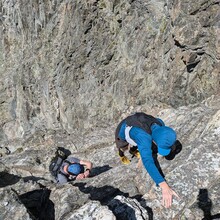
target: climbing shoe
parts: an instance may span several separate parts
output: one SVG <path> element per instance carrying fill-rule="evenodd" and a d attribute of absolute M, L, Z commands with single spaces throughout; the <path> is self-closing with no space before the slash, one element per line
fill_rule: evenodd
<path fill-rule="evenodd" d="M 120 159 L 122 163 L 126 165 L 130 163 L 130 161 L 126 156 L 122 156 L 122 158 L 120 155 Z"/>
<path fill-rule="evenodd" d="M 130 149 L 129 153 L 134 156 L 131 157 L 137 157 L 139 159 L 140 158 L 140 154 L 138 150 L 133 151 L 131 150 Z"/>

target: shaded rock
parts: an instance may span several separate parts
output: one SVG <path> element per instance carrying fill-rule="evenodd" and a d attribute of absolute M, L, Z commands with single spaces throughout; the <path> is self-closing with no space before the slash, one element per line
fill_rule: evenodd
<path fill-rule="evenodd" d="M 118 219 L 125 220 L 134 220 L 132 219 L 142 220 L 153 219 L 153 214 L 152 210 L 148 207 L 148 209 L 145 208 L 141 206 L 139 202 L 135 199 L 132 199 L 126 198 L 122 196 L 117 196 L 111 201 L 110 201 L 108 205 Z"/>
<path fill-rule="evenodd" d="M 18 196 L 19 201 L 26 207 L 29 214 L 32 219 L 40 219 L 45 220 L 43 219 L 54 220 L 55 218 L 55 213 L 53 201 L 49 200 L 50 194 L 50 190 L 46 189 L 40 189 L 38 190 L 34 190 Z"/>
<path fill-rule="evenodd" d="M 8 220 L 13 218 L 16 219 L 24 219 L 31 220 L 31 218 L 28 213 L 26 209 L 18 200 L 16 196 L 12 191 L 8 189 L 3 191 L 0 189 L 1 200 L 0 205 L 0 218 L 2 219 L 6 219 Z"/>
<path fill-rule="evenodd" d="M 20 177 L 16 175 L 10 174 L 6 172 L 0 172 L 0 187 L 4 187 L 10 185 L 16 184 L 20 179 Z"/>

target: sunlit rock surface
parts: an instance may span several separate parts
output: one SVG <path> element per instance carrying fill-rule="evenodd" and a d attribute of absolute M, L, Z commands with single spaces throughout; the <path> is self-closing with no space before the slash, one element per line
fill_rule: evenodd
<path fill-rule="evenodd" d="M 75 156 L 85 159 L 91 160 L 94 164 L 94 169 L 91 178 L 80 181 L 73 182 L 62 186 L 57 186 L 51 182 L 51 178 L 48 171 L 49 161 L 55 145 L 46 144 L 46 139 L 41 143 L 31 144 L 27 142 L 23 144 L 24 148 L 20 153 L 15 152 L 2 158 L 2 163 L 5 165 L 4 172 L 1 172 L 1 187 L 2 209 L 6 212 L 1 212 L 3 217 L 13 215 L 17 216 L 17 211 L 19 208 L 19 214 L 26 218 L 27 212 L 24 208 L 20 209 L 21 204 L 18 205 L 17 197 L 37 190 L 42 190 L 46 188 L 51 191 L 47 203 L 52 204 L 49 212 L 51 216 L 55 215 L 55 219 L 106 219 L 102 215 L 109 216 L 109 219 L 152 219 L 153 216 L 156 219 L 200 219 L 204 216 L 202 210 L 198 208 L 198 197 L 200 189 L 207 189 L 209 197 L 212 202 L 212 211 L 213 215 L 219 213 L 219 171 L 220 163 L 219 140 L 220 113 L 219 108 L 219 100 L 214 97 L 198 105 L 181 107 L 175 109 L 169 108 L 161 111 L 157 114 L 177 130 L 179 138 L 183 143 L 183 150 L 174 160 L 170 162 L 159 157 L 159 160 L 168 182 L 176 191 L 179 195 L 181 199 L 175 199 L 171 209 L 165 209 L 161 204 L 161 190 L 157 188 L 144 169 L 137 168 L 137 159 L 133 158 L 131 164 L 126 166 L 120 163 L 112 142 L 113 136 L 113 128 L 101 130 L 97 133 L 108 136 L 102 143 L 99 139 L 93 139 L 92 136 L 97 132 L 87 134 L 87 145 L 81 140 L 76 140 L 73 135 L 73 146 L 69 148 Z M 55 140 L 59 137 L 55 135 L 50 137 L 51 140 Z M 74 149 L 75 144 L 82 151 Z M 64 134 L 62 140 L 66 140 Z M 10 213 L 5 210 L 11 209 Z M 60 145 L 63 145 L 60 138 Z"/>
<path fill-rule="evenodd" d="M 219 0 L 178 1 L 126 1 L 122 0 L 108 1 L 103 0 L 81 1 L 36 1 L 23 1 L 3 0 L 0 4 L 1 8 L 0 51 L 0 157 L 0 219 L 43 219 L 47 220 L 94 219 L 100 220 L 185 219 L 200 220 L 204 217 L 220 218 L 220 151 L 219 146 L 220 138 L 220 68 L 219 25 L 220 4 Z M 130 165 L 125 166 L 120 163 L 114 144 L 114 130 L 122 118 L 136 111 L 142 111 L 160 117 L 177 131 L 178 137 L 183 145 L 183 151 L 172 161 L 166 161 L 163 157 L 158 157 L 167 181 L 180 196 L 179 200 L 175 198 L 171 209 L 165 209 L 161 204 L 161 191 L 153 182 L 143 168 L 137 166 L 137 159 L 132 158 Z M 69 149 L 74 156 L 92 161 L 95 165 L 90 178 L 57 187 L 53 182 L 48 169 L 50 161 L 59 145 Z"/>

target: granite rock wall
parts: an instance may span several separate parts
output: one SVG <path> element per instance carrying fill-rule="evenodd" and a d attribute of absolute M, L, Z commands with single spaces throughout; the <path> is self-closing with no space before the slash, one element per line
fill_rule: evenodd
<path fill-rule="evenodd" d="M 77 1 L 45 1 L 41 0 L 25 1 L 2 0 L 1 5 L 1 74 L 1 141 L 24 138 L 34 133 L 38 130 L 64 130 L 70 134 L 79 129 L 83 130 L 115 123 L 123 113 L 144 109 L 153 113 L 167 106 L 177 107 L 200 102 L 205 99 L 219 92 L 219 1 L 215 0 L 181 1 L 164 1 L 160 0 L 152 1 L 129 1 L 117 0 L 109 2 L 105 0 Z"/>
<path fill-rule="evenodd" d="M 1 0 L 0 5 L 0 40 L 0 157 L 0 219 L 40 219 L 55 220 L 86 219 L 109 220 L 183 219 L 198 220 L 204 218 L 219 217 L 220 205 L 219 201 L 220 159 L 219 141 L 220 131 L 220 45 L 220 0 L 214 0 L 153 0 L 149 1 L 129 0 L 88 0 L 33 0 L 29 1 Z M 169 184 L 180 196 L 180 200 L 174 199 L 172 209 L 165 209 L 161 204 L 161 190 L 157 188 L 144 169 L 137 167 L 137 160 L 133 158 L 130 165 L 126 166 L 120 163 L 114 144 L 114 130 L 122 118 L 135 111 L 142 111 L 162 118 L 167 124 L 175 129 L 183 145 L 183 151 L 171 162 L 158 158 Z M 92 161 L 94 165 L 91 178 L 60 186 L 53 184 L 48 168 L 50 161 L 59 146 L 69 149 L 74 156 Z"/>

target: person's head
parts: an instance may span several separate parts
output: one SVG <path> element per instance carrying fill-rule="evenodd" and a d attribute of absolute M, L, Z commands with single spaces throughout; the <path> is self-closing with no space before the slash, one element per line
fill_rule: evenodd
<path fill-rule="evenodd" d="M 172 128 L 165 126 L 158 126 L 158 128 L 154 129 L 152 132 L 152 138 L 153 140 L 156 144 L 158 149 L 158 153 L 163 156 L 166 156 L 170 154 L 171 150 L 172 147 L 176 140 L 176 133 Z"/>
<path fill-rule="evenodd" d="M 71 175 L 77 176 L 77 175 L 81 173 L 81 168 L 80 164 L 76 163 L 69 165 L 67 169 L 67 172 Z"/>

